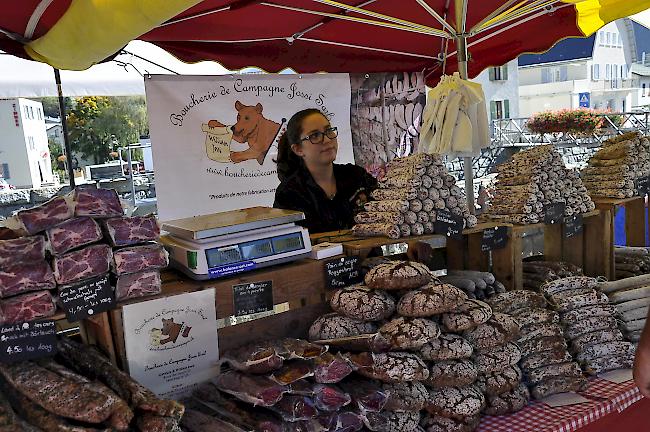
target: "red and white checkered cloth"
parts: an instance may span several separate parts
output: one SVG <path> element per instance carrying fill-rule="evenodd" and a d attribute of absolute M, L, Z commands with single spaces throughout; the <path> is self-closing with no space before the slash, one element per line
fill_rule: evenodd
<path fill-rule="evenodd" d="M 618 412 L 621 412 L 636 402 L 643 398 L 633 380 L 628 381 L 618 384 L 598 378 L 594 378 L 590 383 L 589 387 L 581 393 L 584 397 L 599 400 L 605 400 L 613 404 L 613 405 Z"/>
<path fill-rule="evenodd" d="M 477 432 L 572 432 L 588 425 L 611 413 L 621 412 L 642 398 L 633 381 L 618 384 L 597 378 L 590 382 L 590 386 L 585 391 L 579 393 L 591 402 L 560 407 L 551 407 L 540 402 L 535 401 L 522 410 L 514 414 L 503 416 L 487 416 L 483 418 Z"/>

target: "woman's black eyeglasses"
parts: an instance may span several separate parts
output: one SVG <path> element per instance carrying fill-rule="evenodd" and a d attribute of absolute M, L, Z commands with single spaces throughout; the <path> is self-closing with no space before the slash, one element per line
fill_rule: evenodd
<path fill-rule="evenodd" d="M 306 137 L 302 138 L 301 141 L 309 140 L 312 144 L 319 145 L 324 142 L 324 137 L 326 136 L 330 139 L 336 138 L 338 134 L 337 127 L 328 127 L 324 132 L 318 131 L 312 133 Z"/>

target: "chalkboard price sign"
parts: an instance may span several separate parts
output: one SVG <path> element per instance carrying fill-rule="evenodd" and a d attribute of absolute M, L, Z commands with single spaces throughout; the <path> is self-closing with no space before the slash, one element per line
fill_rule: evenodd
<path fill-rule="evenodd" d="M 99 277 L 75 284 L 59 288 L 59 302 L 66 314 L 67 321 L 72 322 L 87 318 L 114 308 L 116 304 L 115 298 L 108 275 L 104 275 Z"/>
<path fill-rule="evenodd" d="M 5 363 L 10 363 L 54 356 L 56 352 L 57 341 L 56 336 L 56 326 L 53 320 L 25 322 L 8 325 L 0 326 L 0 362 Z"/>
<path fill-rule="evenodd" d="M 359 257 L 353 256 L 334 259 L 325 262 L 325 269 L 327 285 L 329 289 L 337 289 L 352 285 L 361 282 L 362 278 L 360 267 L 360 262 Z"/>
<path fill-rule="evenodd" d="M 508 231 L 507 227 L 497 227 L 485 229 L 483 232 L 481 244 L 481 250 L 485 252 L 504 248 L 506 246 L 508 239 Z"/>
<path fill-rule="evenodd" d="M 643 177 L 636 180 L 636 187 L 637 193 L 639 196 L 643 197 L 650 192 L 650 177 Z"/>
<path fill-rule="evenodd" d="M 553 203 L 549 205 L 544 207 L 544 214 L 545 212 L 544 222 L 547 224 L 555 224 L 562 223 L 564 219 L 565 205 L 564 203 Z"/>
<path fill-rule="evenodd" d="M 461 216 L 456 216 L 449 212 L 444 210 L 438 210 L 436 213 L 436 219 L 434 223 L 434 232 L 441 234 L 454 239 L 462 239 L 463 235 L 462 233 L 464 225 L 464 220 Z"/>
<path fill-rule="evenodd" d="M 241 284 L 233 286 L 233 299 L 235 316 L 240 316 L 266 312 L 274 310 L 273 292 L 272 281 L 262 281 L 251 283 Z"/>
<path fill-rule="evenodd" d="M 564 226 L 564 238 L 571 238 L 582 233 L 583 229 L 583 218 L 581 214 L 566 218 L 565 217 Z"/>

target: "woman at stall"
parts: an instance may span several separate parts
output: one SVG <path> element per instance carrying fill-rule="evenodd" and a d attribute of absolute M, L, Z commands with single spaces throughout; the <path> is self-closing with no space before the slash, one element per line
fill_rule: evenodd
<path fill-rule="evenodd" d="M 378 185 L 376 180 L 361 167 L 351 164 L 335 164 L 338 148 L 337 136 L 338 132 L 323 113 L 316 109 L 305 109 L 293 115 L 287 124 L 286 131 L 280 140 L 278 148 L 277 167 L 278 176 L 281 182 L 276 191 L 274 207 L 284 209 L 302 211 L 305 215 L 305 219 L 302 223 L 312 234 L 353 228 L 355 214 L 363 209 L 363 204 L 369 200 L 370 194 Z M 428 263 L 432 258 L 432 247 L 426 243 L 416 241 L 408 243 L 407 255 L 410 260 Z"/>
<path fill-rule="evenodd" d="M 363 204 L 368 201 L 370 194 L 377 186 L 377 181 L 361 167 L 351 164 L 334 164 L 338 150 L 338 132 L 323 113 L 316 109 L 305 109 L 293 115 L 287 124 L 286 131 L 279 141 L 277 163 L 278 176 L 281 182 L 276 191 L 274 207 L 300 211 L 306 215 L 302 225 L 309 229 L 310 234 L 347 229 L 354 225 L 354 215 L 363 209 Z"/>

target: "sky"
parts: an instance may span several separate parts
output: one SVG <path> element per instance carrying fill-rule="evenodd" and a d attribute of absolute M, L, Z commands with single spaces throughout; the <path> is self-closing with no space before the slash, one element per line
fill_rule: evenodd
<path fill-rule="evenodd" d="M 631 17 L 648 27 L 650 27 L 650 9 L 645 11 Z"/>

